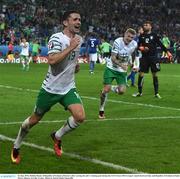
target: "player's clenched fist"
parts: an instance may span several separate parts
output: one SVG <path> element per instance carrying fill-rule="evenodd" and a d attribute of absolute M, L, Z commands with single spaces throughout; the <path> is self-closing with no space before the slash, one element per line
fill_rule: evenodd
<path fill-rule="evenodd" d="M 79 44 L 80 46 L 81 41 L 81 37 L 79 36 L 75 36 L 75 37 L 71 39 L 70 43 L 70 47 L 73 49 L 75 49 Z"/>

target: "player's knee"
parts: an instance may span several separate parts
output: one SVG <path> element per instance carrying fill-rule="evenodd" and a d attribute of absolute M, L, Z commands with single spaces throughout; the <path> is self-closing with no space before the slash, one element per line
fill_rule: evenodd
<path fill-rule="evenodd" d="M 119 96 L 120 95 L 122 95 L 126 92 L 124 91 L 118 91 Z"/>
<path fill-rule="evenodd" d="M 107 88 L 106 86 L 103 90 L 103 93 L 109 93 L 111 89 L 111 87 L 109 85 Z"/>
<path fill-rule="evenodd" d="M 80 123 L 84 122 L 85 118 L 85 114 L 84 111 L 79 111 L 73 116 L 76 121 Z"/>
<path fill-rule="evenodd" d="M 35 114 L 31 115 L 29 118 L 29 122 L 31 127 L 35 125 L 41 120 L 42 116 L 39 116 Z"/>
<path fill-rule="evenodd" d="M 22 124 L 21 127 L 23 130 L 27 131 L 35 125 L 40 121 L 41 117 L 34 115 L 31 116 L 26 119 L 25 120 Z"/>
<path fill-rule="evenodd" d="M 103 90 L 103 93 L 105 94 L 110 92 L 110 89 L 107 89 Z"/>
<path fill-rule="evenodd" d="M 126 87 L 123 86 L 118 88 L 118 93 L 119 95 L 123 95 L 126 91 Z"/>

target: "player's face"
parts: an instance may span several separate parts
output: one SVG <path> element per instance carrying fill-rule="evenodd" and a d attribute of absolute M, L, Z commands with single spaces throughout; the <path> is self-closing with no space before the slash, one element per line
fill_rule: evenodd
<path fill-rule="evenodd" d="M 128 44 L 134 39 L 135 35 L 131 34 L 133 33 L 126 32 L 124 36 L 124 40 L 125 44 Z"/>
<path fill-rule="evenodd" d="M 25 37 L 24 39 L 23 37 L 22 42 L 25 43 L 26 41 Z"/>
<path fill-rule="evenodd" d="M 71 15 L 70 13 L 70 16 L 66 21 L 67 26 L 66 26 L 71 33 L 75 33 L 75 34 L 80 32 L 81 23 L 81 19 L 80 14 L 76 13 L 72 13 Z"/>
<path fill-rule="evenodd" d="M 143 28 L 144 32 L 148 32 L 151 31 L 152 27 L 151 24 L 147 23 L 146 22 L 143 26 Z"/>

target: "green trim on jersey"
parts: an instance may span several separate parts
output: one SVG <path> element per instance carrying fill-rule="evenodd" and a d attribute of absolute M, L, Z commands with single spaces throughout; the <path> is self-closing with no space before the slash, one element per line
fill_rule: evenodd
<path fill-rule="evenodd" d="M 41 88 L 38 95 L 35 108 L 34 111 L 37 115 L 42 116 L 48 111 L 52 108 L 51 107 L 57 103 L 60 103 L 63 107 L 64 105 L 65 110 L 67 110 L 68 106 L 72 104 L 82 104 L 82 101 L 80 97 L 75 88 L 71 89 L 67 94 L 63 95 L 57 94 L 53 94 L 46 91 L 45 89 Z"/>
<path fill-rule="evenodd" d="M 126 85 L 127 81 L 127 72 L 121 72 L 115 71 L 107 67 L 106 66 L 104 73 L 104 82 L 102 82 L 106 85 L 111 85 L 114 79 L 115 79 L 118 85 Z"/>

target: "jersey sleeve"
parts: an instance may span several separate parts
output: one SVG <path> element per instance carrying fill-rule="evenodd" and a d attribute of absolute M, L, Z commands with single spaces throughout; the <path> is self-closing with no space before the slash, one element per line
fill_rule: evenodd
<path fill-rule="evenodd" d="M 119 45 L 116 39 L 113 44 L 112 51 L 113 53 L 118 54 Z"/>
<path fill-rule="evenodd" d="M 52 35 L 50 38 L 49 42 L 48 43 L 48 54 L 61 52 L 62 50 L 62 45 L 61 41 L 59 37 L 55 35 Z"/>

